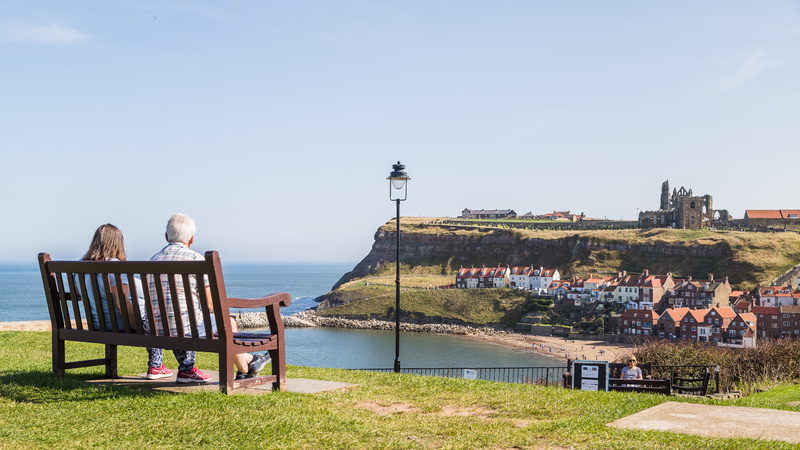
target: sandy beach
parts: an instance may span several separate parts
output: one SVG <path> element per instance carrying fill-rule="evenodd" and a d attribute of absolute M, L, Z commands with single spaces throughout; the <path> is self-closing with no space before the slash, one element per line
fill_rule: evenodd
<path fill-rule="evenodd" d="M 563 338 L 515 333 L 496 333 L 490 334 L 476 333 L 465 335 L 465 337 L 494 343 L 508 347 L 531 350 L 560 360 L 575 359 L 596 360 L 614 362 L 627 356 L 632 350 L 633 346 L 629 344 L 611 343 L 603 340 L 593 339 L 580 340 L 576 339 L 567 340 Z"/>
<path fill-rule="evenodd" d="M 487 332 L 482 329 L 476 329 L 474 333 L 457 334 L 465 338 L 485 341 L 512 348 L 524 349 L 550 356 L 555 360 L 578 359 L 597 360 L 613 362 L 621 359 L 628 355 L 633 346 L 629 344 L 611 343 L 601 340 L 594 339 L 578 340 L 567 340 L 563 338 L 508 332 Z M 6 322 L 0 322 L 0 331 L 50 331 L 50 320 L 42 321 Z"/>

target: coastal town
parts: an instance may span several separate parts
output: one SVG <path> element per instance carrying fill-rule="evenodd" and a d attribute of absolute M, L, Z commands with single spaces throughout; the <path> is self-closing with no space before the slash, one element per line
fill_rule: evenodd
<path fill-rule="evenodd" d="M 523 266 L 461 267 L 456 274 L 454 287 L 458 289 L 507 288 L 529 291 L 533 296 L 552 299 L 554 306 L 571 312 L 567 325 L 603 317 L 605 333 L 616 333 L 622 341 L 632 342 L 653 339 L 707 343 L 738 347 L 755 347 L 757 339 L 773 339 L 800 338 L 800 264 L 790 269 L 780 278 L 765 286 L 760 285 L 750 291 L 734 290 L 728 277 L 709 273 L 706 278 L 676 277 L 671 271 L 664 274 L 652 274 L 646 269 L 636 275 L 621 271 L 611 276 L 593 275 L 563 279 L 558 269 L 532 265 Z M 736 220 L 725 210 L 714 210 L 712 195 L 699 196 L 682 186 L 671 191 L 668 179 L 662 183 L 659 210 L 639 212 L 636 228 L 712 229 L 732 225 L 756 230 L 779 231 L 795 231 L 800 222 L 800 209 L 767 210 L 746 210 L 743 219 Z M 597 221 L 587 218 L 584 213 L 572 214 L 568 211 L 555 211 L 545 214 L 518 214 L 513 210 L 479 210 L 463 209 L 461 219 L 486 220 L 540 220 L 575 223 Z M 531 314 L 525 316 L 516 329 L 541 334 L 556 330 L 548 325 L 565 325 L 548 322 L 545 314 Z"/>
<path fill-rule="evenodd" d="M 462 268 L 456 276 L 455 288 L 473 289 L 480 288 L 509 288 L 529 291 L 536 296 L 547 297 L 566 307 L 580 309 L 587 317 L 606 312 L 618 320 L 616 330 L 622 337 L 656 338 L 697 342 L 711 342 L 725 345 L 753 347 L 758 337 L 775 339 L 800 337 L 800 286 L 761 286 L 751 292 L 733 290 L 727 277 L 720 279 L 711 274 L 706 279 L 676 278 L 670 273 L 663 275 L 652 275 L 646 270 L 640 274 L 629 274 L 623 271 L 615 276 L 561 279 L 558 269 L 530 266 Z M 535 329 L 536 320 L 531 320 L 517 327 L 531 331 Z"/>

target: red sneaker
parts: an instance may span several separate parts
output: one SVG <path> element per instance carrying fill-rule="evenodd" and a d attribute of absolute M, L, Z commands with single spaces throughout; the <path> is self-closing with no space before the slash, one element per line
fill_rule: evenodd
<path fill-rule="evenodd" d="M 194 366 L 191 371 L 187 372 L 181 371 L 179 369 L 176 379 L 177 382 L 182 383 L 201 383 L 208 382 L 212 377 L 203 373 Z"/>
<path fill-rule="evenodd" d="M 162 364 L 159 368 L 148 367 L 146 378 L 149 379 L 159 379 L 169 377 L 174 373 Z"/>

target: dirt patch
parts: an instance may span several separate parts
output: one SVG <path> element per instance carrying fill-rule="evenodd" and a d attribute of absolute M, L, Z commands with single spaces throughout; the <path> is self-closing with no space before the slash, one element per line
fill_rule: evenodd
<path fill-rule="evenodd" d="M 464 407 L 452 405 L 447 405 L 441 408 L 443 409 L 438 414 L 446 416 L 471 417 L 476 417 L 484 419 L 488 419 L 495 411 L 479 407 L 469 406 Z"/>
<path fill-rule="evenodd" d="M 383 416 L 398 413 L 415 413 L 420 411 L 411 405 L 402 403 L 385 406 L 374 402 L 361 402 L 355 406 L 362 408 L 367 409 L 379 415 Z"/>

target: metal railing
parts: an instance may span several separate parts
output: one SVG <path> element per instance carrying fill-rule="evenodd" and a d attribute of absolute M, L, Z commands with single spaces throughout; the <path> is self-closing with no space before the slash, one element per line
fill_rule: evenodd
<path fill-rule="evenodd" d="M 465 378 L 501 382 L 527 384 L 535 384 L 547 386 L 560 386 L 563 375 L 567 371 L 567 367 L 494 367 L 492 368 L 401 368 L 399 373 L 427 376 L 434 376 L 450 378 Z M 378 372 L 394 372 L 392 368 L 353 369 L 358 370 Z"/>

